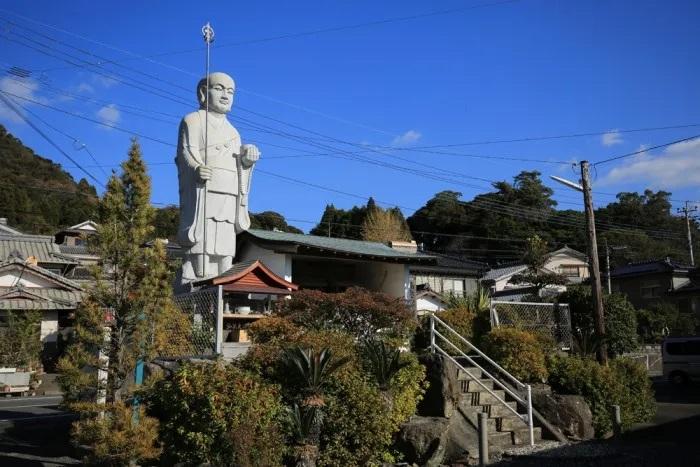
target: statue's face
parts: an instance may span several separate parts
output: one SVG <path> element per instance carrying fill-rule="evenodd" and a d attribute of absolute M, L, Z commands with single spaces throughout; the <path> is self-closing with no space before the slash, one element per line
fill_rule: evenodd
<path fill-rule="evenodd" d="M 232 106 L 235 87 L 233 80 L 226 75 L 217 73 L 210 76 L 209 88 L 207 89 L 206 98 L 208 102 L 209 110 L 218 113 L 225 114 L 230 112 Z"/>

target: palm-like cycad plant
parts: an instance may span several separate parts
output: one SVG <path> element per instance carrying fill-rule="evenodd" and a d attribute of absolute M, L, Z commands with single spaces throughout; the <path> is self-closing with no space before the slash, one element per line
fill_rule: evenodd
<path fill-rule="evenodd" d="M 384 342 L 380 340 L 370 340 L 365 343 L 363 348 L 365 357 L 371 373 L 374 377 L 380 390 L 388 391 L 393 376 L 408 364 L 400 360 L 400 351 L 389 346 Z"/>
<path fill-rule="evenodd" d="M 285 350 L 283 357 L 283 364 L 302 381 L 307 396 L 302 402 L 302 406 L 314 406 L 321 407 L 325 405 L 322 393 L 323 387 L 330 375 L 348 362 L 349 358 L 334 359 L 331 350 L 327 348 L 316 351 L 309 349 L 304 349 L 297 346 Z"/>
<path fill-rule="evenodd" d="M 291 423 L 291 428 L 295 444 L 295 453 L 297 460 L 297 467 L 312 467 L 316 465 L 316 460 L 318 456 L 318 429 L 322 423 L 323 413 L 320 408 L 314 406 L 301 408 L 295 403 L 289 411 L 289 419 Z"/>

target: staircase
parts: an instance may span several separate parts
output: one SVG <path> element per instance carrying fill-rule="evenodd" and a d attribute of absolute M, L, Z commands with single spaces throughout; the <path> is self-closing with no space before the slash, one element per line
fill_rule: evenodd
<path fill-rule="evenodd" d="M 529 423 L 522 419 L 527 415 L 519 416 L 514 413 L 518 411 L 518 403 L 510 399 L 505 390 L 494 388 L 494 381 L 487 377 L 482 377 L 481 369 L 477 367 L 465 367 L 466 371 L 460 369 L 458 379 L 461 389 L 461 398 L 459 404 L 460 411 L 474 426 L 478 426 L 478 412 L 484 412 L 488 414 L 487 422 L 489 443 L 493 450 L 502 450 L 507 448 L 521 445 L 530 444 Z M 533 445 L 541 440 L 541 428 L 533 425 Z M 475 379 L 479 380 L 478 384 Z"/>
<path fill-rule="evenodd" d="M 495 451 L 521 445 L 532 445 L 541 440 L 542 434 L 541 427 L 534 427 L 531 393 L 531 387 L 518 380 L 438 317 L 432 314 L 430 318 L 430 347 L 432 352 L 441 354 L 456 365 L 459 371 L 458 380 L 461 392 L 458 409 L 474 428 L 478 427 L 478 413 L 483 412 L 488 414 L 487 424 L 490 447 Z M 469 353 L 463 352 L 454 342 L 465 344 Z"/>

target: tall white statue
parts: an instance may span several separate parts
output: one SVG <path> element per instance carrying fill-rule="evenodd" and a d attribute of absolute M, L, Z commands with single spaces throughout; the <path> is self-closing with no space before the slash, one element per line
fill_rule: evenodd
<path fill-rule="evenodd" d="M 180 125 L 176 162 L 178 169 L 180 204 L 180 220 L 178 239 L 184 253 L 181 277 L 182 285 L 204 277 L 212 277 L 224 272 L 231 267 L 236 250 L 236 234 L 249 228 L 248 199 L 252 170 L 260 155 L 258 148 L 251 144 L 241 145 L 240 135 L 226 117 L 232 107 L 235 84 L 231 77 L 223 73 L 210 73 L 208 82 L 204 77 L 196 86 L 200 109 L 185 116 Z M 205 155 L 205 137 L 208 142 Z"/>

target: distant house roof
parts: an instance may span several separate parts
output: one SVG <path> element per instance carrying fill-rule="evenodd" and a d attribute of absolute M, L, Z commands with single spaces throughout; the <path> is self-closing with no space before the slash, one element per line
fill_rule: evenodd
<path fill-rule="evenodd" d="M 258 260 L 243 262 L 233 265 L 230 269 L 215 277 L 195 282 L 195 285 L 211 285 L 215 286 L 222 285 L 224 291 L 233 292 L 271 294 L 281 294 L 286 295 L 293 291 L 298 290 L 298 285 L 292 283 L 279 276 Z"/>
<path fill-rule="evenodd" d="M 550 258 L 557 255 L 563 254 L 574 257 L 578 258 L 586 262 L 588 258 L 586 254 L 579 251 L 571 248 L 565 245 L 564 247 L 549 253 L 547 256 Z"/>
<path fill-rule="evenodd" d="M 294 247 L 287 252 L 312 255 L 329 256 L 381 261 L 406 263 L 410 264 L 429 263 L 435 264 L 436 260 L 434 256 L 419 252 L 413 253 L 394 249 L 382 243 L 317 236 L 265 230 L 251 229 L 241 234 L 242 239 L 247 239 L 261 246 L 274 250 L 276 246 Z"/>
<path fill-rule="evenodd" d="M 481 280 L 488 281 L 494 281 L 519 273 L 527 269 L 527 266 L 520 262 L 512 264 L 492 269 L 486 272 L 486 273 Z"/>
<path fill-rule="evenodd" d="M 13 228 L 8 225 L 7 224 L 7 219 L 5 218 L 0 218 L 0 234 L 17 235 L 23 235 L 23 233 L 18 230 Z"/>
<path fill-rule="evenodd" d="M 617 267 L 611 271 L 611 277 L 615 278 L 650 274 L 666 272 L 670 272 L 687 273 L 694 267 L 674 261 L 669 258 L 666 258 L 662 260 L 650 260 L 639 262 L 630 263 L 624 266 Z"/>
<path fill-rule="evenodd" d="M 25 259 L 31 256 L 35 257 L 39 263 L 64 264 L 74 264 L 77 262 L 66 256 L 62 255 L 58 245 L 53 242 L 53 237 L 49 236 L 33 235 L 22 234 L 16 235 L 0 234 L 0 261 L 3 261 L 18 252 Z"/>
<path fill-rule="evenodd" d="M 435 252 L 424 252 L 427 254 L 436 258 L 436 264 L 432 265 L 426 264 L 415 265 L 411 267 L 411 272 L 416 273 L 439 274 L 450 275 L 475 276 L 481 276 L 488 268 L 488 264 L 472 260 Z"/>
<path fill-rule="evenodd" d="M 92 233 L 97 232 L 98 224 L 91 220 L 87 220 L 78 224 L 65 228 L 56 233 L 58 234 L 62 233 Z"/>

